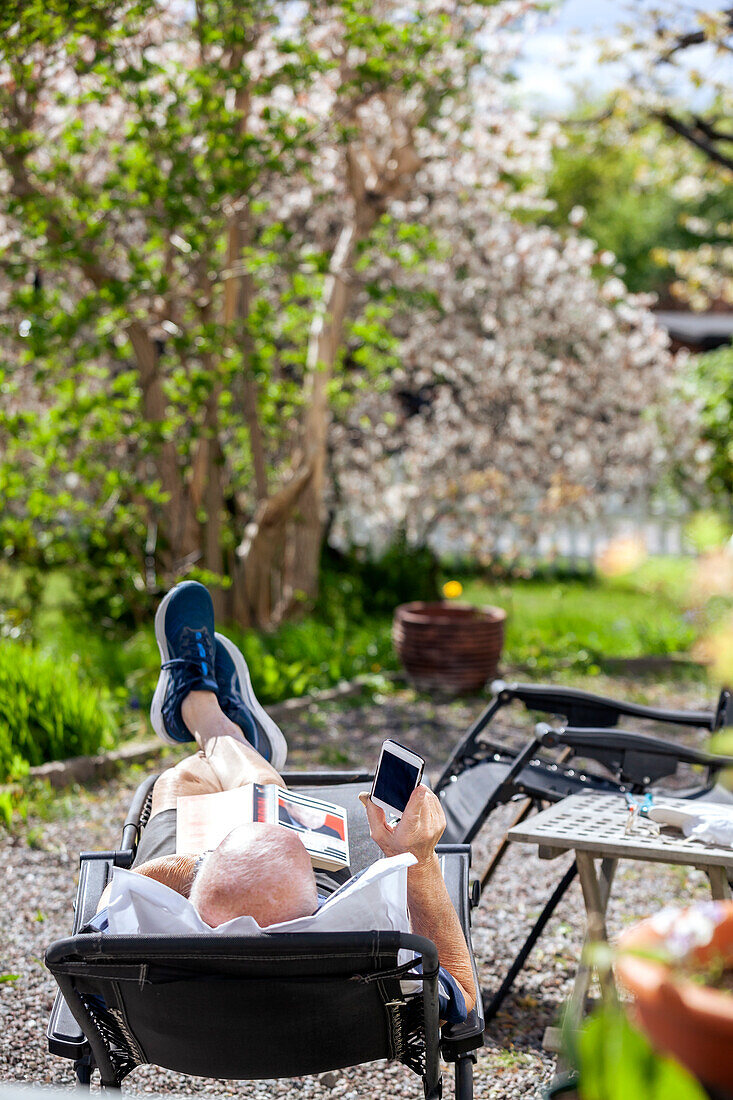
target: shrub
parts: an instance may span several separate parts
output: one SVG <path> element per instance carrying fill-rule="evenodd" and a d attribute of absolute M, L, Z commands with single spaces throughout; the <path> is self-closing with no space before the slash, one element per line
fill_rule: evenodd
<path fill-rule="evenodd" d="M 710 449 L 707 479 L 708 486 L 715 500 L 727 505 L 733 497 L 733 347 L 727 346 L 693 358 L 688 383 L 692 395 L 698 402 L 700 409 L 699 416 L 702 438 Z"/>
<path fill-rule="evenodd" d="M 391 621 L 384 618 L 351 623 L 346 619 L 336 623 L 328 623 L 311 618 L 301 622 L 283 624 L 275 634 L 263 635 L 230 627 L 225 630 L 241 649 L 247 661 L 256 693 L 265 704 L 278 702 L 286 698 L 308 694 L 316 689 L 324 689 L 363 674 L 377 673 L 397 668 L 390 635 Z"/>
<path fill-rule="evenodd" d="M 111 740 L 113 721 L 112 705 L 108 693 L 94 687 L 81 677 L 75 662 L 46 657 L 31 648 L 14 641 L 0 641 L 0 781 L 23 773 L 28 768 L 48 761 L 97 752 Z"/>
<path fill-rule="evenodd" d="M 365 551 L 352 550 L 344 555 L 327 547 L 322 561 L 320 595 L 315 611 L 317 618 L 330 622 L 340 620 L 344 615 L 352 622 L 366 620 L 376 615 L 389 614 L 401 603 L 417 600 L 429 601 L 439 599 L 440 565 L 433 551 L 426 547 L 413 547 L 408 544 L 404 533 L 400 533 L 381 555 L 375 556 Z"/>

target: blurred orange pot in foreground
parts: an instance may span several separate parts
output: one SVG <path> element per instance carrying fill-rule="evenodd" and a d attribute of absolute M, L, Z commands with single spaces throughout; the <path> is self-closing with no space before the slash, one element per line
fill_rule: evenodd
<path fill-rule="evenodd" d="M 723 989 L 705 983 L 733 978 L 733 901 L 703 903 L 686 909 L 666 910 L 629 930 L 619 941 L 619 954 L 615 966 L 619 981 L 633 996 L 637 1021 L 654 1045 L 675 1057 L 705 1084 L 733 1093 L 733 994 L 730 980 Z"/>

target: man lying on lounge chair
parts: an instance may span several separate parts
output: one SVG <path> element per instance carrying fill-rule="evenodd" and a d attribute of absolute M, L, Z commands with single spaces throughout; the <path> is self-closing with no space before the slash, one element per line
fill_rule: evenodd
<path fill-rule="evenodd" d="M 213 851 L 199 856 L 176 855 L 176 807 L 178 796 L 220 792 L 255 782 L 285 785 L 279 772 L 288 751 L 283 734 L 256 699 L 244 657 L 232 641 L 215 631 L 212 600 L 204 585 L 189 581 L 176 586 L 162 601 L 154 621 L 163 663 L 151 710 L 151 721 L 158 735 L 167 743 L 196 742 L 198 751 L 162 774 L 155 783 L 150 818 L 140 840 L 133 870 L 189 898 L 201 919 L 212 929 L 242 915 L 250 915 L 262 928 L 314 914 L 327 897 L 349 880 L 349 872 L 314 871 L 304 845 L 295 833 L 278 825 L 251 823 L 236 827 Z M 386 857 L 410 853 L 417 859 L 407 870 L 407 900 L 411 930 L 434 941 L 440 961 L 441 1018 L 453 1023 L 464 1019 L 476 1001 L 470 958 L 458 918 L 445 887 L 435 849 L 446 825 L 439 799 L 422 784 L 413 793 L 399 823 L 390 827 L 382 810 L 361 794 L 372 837 Z M 93 926 L 102 932 L 107 929 L 111 883 L 103 893 Z M 365 929 L 371 915 L 364 913 Z"/>

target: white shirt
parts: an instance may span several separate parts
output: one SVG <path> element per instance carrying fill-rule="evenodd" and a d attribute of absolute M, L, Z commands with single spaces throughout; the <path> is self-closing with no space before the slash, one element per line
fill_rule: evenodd
<path fill-rule="evenodd" d="M 321 932 L 379 930 L 410 932 L 407 902 L 407 868 L 417 861 L 411 853 L 380 859 L 352 878 L 326 900 L 315 914 L 268 926 L 268 931 L 289 932 Z M 235 935 L 254 935 L 262 930 L 252 916 L 240 916 L 213 928 L 204 922 L 191 902 L 180 894 L 154 879 L 120 868 L 115 868 L 107 910 L 108 932 L 112 934 L 152 934 L 185 935 L 205 933 Z"/>

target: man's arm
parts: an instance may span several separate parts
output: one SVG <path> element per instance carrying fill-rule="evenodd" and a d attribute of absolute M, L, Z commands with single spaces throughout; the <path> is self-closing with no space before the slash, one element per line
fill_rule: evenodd
<path fill-rule="evenodd" d="M 451 974 L 461 988 L 469 1013 L 475 1004 L 476 996 L 470 957 L 458 916 L 453 906 L 442 876 L 435 848 L 445 828 L 445 817 L 439 799 L 422 783 L 413 792 L 401 819 L 394 827 L 388 826 L 383 810 L 371 802 L 367 793 L 359 796 L 366 809 L 372 838 L 387 857 L 411 851 L 419 861 L 409 868 L 407 877 L 408 901 L 413 931 L 432 940 L 437 947 L 440 965 Z"/>
<path fill-rule="evenodd" d="M 169 887 L 187 898 L 189 895 L 194 875 L 194 868 L 197 856 L 193 855 L 166 855 L 143 863 L 132 869 L 137 873 L 156 880 Z M 97 913 L 108 904 L 112 884 L 110 882 L 101 895 L 97 908 Z"/>

